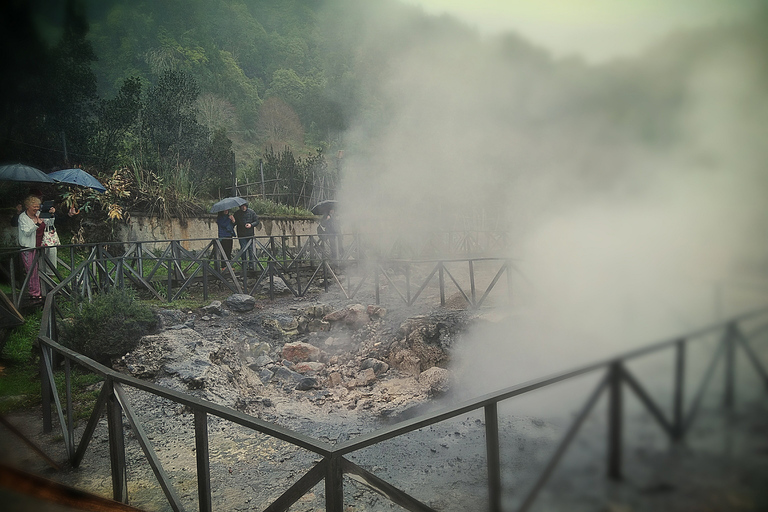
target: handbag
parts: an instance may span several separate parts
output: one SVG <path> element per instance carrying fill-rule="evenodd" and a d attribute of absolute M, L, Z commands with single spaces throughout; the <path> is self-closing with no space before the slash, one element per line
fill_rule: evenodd
<path fill-rule="evenodd" d="M 43 235 L 42 245 L 46 247 L 51 247 L 60 245 L 60 240 L 57 232 L 55 226 L 47 226 Z"/>

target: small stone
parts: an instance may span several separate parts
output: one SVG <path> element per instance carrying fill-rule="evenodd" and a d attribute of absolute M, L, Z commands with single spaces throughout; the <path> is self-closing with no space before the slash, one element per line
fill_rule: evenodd
<path fill-rule="evenodd" d="M 299 381 L 295 388 L 297 390 L 301 391 L 305 391 L 318 388 L 319 387 L 318 382 L 315 378 L 311 377 L 305 377 Z"/>

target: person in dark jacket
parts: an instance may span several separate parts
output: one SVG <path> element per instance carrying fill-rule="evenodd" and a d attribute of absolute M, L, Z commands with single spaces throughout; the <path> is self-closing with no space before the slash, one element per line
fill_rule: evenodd
<path fill-rule="evenodd" d="M 331 209 L 328 213 L 323 216 L 318 225 L 317 230 L 321 243 L 327 246 L 332 260 L 336 260 L 341 251 L 341 241 L 338 236 L 339 230 L 335 218 L 335 210 Z"/>
<path fill-rule="evenodd" d="M 229 213 L 229 210 L 224 210 L 218 214 L 216 221 L 218 228 L 218 237 L 226 256 L 227 260 L 231 260 L 231 256 L 233 243 L 233 239 L 235 236 L 234 224 L 235 226 L 235 219 L 233 215 Z M 222 265 L 221 269 L 225 270 L 226 267 Z"/>
<path fill-rule="evenodd" d="M 253 210 L 249 208 L 246 202 L 233 214 L 236 221 L 237 237 L 238 235 L 241 250 L 248 244 L 254 235 L 254 231 L 260 224 L 258 216 Z M 249 265 L 255 260 L 255 249 L 252 243 L 247 258 Z"/>

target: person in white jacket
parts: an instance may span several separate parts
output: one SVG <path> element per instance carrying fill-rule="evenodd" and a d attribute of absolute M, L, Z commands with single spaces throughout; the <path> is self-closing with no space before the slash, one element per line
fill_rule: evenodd
<path fill-rule="evenodd" d="M 29 248 L 35 248 L 40 246 L 45 227 L 44 221 L 39 217 L 41 200 L 35 196 L 29 196 L 24 200 L 25 211 L 19 215 L 18 224 L 18 235 L 19 243 L 22 247 Z M 29 283 L 28 287 L 30 295 L 34 300 L 42 298 L 37 266 L 34 262 L 35 250 L 28 250 L 21 253 L 22 262 L 29 276 Z"/>

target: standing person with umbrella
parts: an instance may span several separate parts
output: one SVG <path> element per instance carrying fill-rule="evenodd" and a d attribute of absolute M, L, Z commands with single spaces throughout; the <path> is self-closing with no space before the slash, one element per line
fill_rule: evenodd
<path fill-rule="evenodd" d="M 233 240 L 235 236 L 234 224 L 236 222 L 234 217 L 230 212 L 238 208 L 243 204 L 247 204 L 245 200 L 239 197 L 227 197 L 214 204 L 209 212 L 218 214 L 216 221 L 218 228 L 218 237 L 228 260 L 231 260 L 231 255 Z M 222 266 L 221 270 L 225 270 L 226 267 Z"/>
<path fill-rule="evenodd" d="M 241 204 L 238 210 L 234 212 L 234 217 L 236 221 L 236 228 L 241 250 L 250 242 L 254 235 L 254 230 L 260 223 L 257 215 L 253 210 L 249 208 L 247 203 Z M 255 257 L 255 249 L 252 243 L 247 255 L 245 255 L 246 261 L 246 265 L 250 266 Z"/>
<path fill-rule="evenodd" d="M 33 249 L 40 246 L 45 229 L 45 222 L 39 217 L 39 213 L 41 201 L 38 197 L 30 195 L 24 200 L 25 211 L 20 214 L 18 221 L 18 235 L 19 243 L 22 247 Z M 24 267 L 29 276 L 29 291 L 30 295 L 33 300 L 41 300 L 42 298 L 37 265 L 34 261 L 36 251 L 32 250 L 22 251 L 21 256 Z"/>
<path fill-rule="evenodd" d="M 234 224 L 235 226 L 235 219 L 233 215 L 229 213 L 229 209 L 224 210 L 219 212 L 216 220 L 218 228 L 218 237 L 227 259 L 227 260 L 231 260 L 231 256 L 233 244 L 233 239 L 235 236 Z M 222 265 L 220 270 L 224 271 L 227 266 Z"/>

